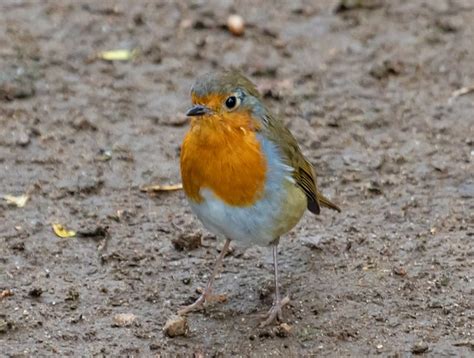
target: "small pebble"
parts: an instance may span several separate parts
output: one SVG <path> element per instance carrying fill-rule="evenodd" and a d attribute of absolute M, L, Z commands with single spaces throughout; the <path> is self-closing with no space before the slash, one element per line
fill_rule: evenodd
<path fill-rule="evenodd" d="M 403 267 L 394 267 L 392 270 L 394 274 L 398 275 L 399 276 L 406 276 L 407 274 L 407 272 L 405 268 Z"/>
<path fill-rule="evenodd" d="M 232 34 L 236 36 L 240 36 L 244 34 L 245 28 L 244 21 L 242 17 L 238 15 L 230 15 L 227 20 L 227 26 L 229 30 Z"/>
<path fill-rule="evenodd" d="M 41 287 L 33 287 L 28 293 L 28 294 L 30 297 L 34 297 L 36 298 L 41 296 L 43 292 L 43 291 Z"/>
<path fill-rule="evenodd" d="M 188 323 L 185 317 L 179 316 L 174 315 L 168 319 L 163 329 L 164 333 L 171 338 L 179 336 L 184 336 L 188 333 L 189 329 Z"/>
<path fill-rule="evenodd" d="M 11 323 L 5 320 L 1 319 L 0 320 L 0 333 L 5 333 L 9 330 L 11 330 L 13 326 L 12 325 Z"/>
<path fill-rule="evenodd" d="M 197 232 L 199 233 L 182 234 L 180 235 L 176 238 L 172 240 L 173 245 L 176 250 L 181 251 L 186 250 L 184 251 L 189 251 L 194 250 L 202 246 L 202 237 L 201 233 Z"/>
<path fill-rule="evenodd" d="M 420 354 L 425 353 L 428 349 L 429 347 L 425 342 L 421 341 L 416 343 L 412 346 L 411 351 L 414 354 Z"/>
<path fill-rule="evenodd" d="M 182 281 L 183 284 L 188 285 L 191 283 L 191 278 L 187 277 L 185 278 L 183 278 Z"/>
<path fill-rule="evenodd" d="M 276 333 L 275 331 L 276 336 L 281 337 L 287 337 L 291 334 L 292 326 L 286 323 L 282 323 L 277 327 L 276 328 Z"/>
<path fill-rule="evenodd" d="M 162 342 L 152 342 L 151 344 L 150 342 L 149 349 L 152 350 L 158 350 L 162 348 L 161 343 Z"/>
<path fill-rule="evenodd" d="M 113 318 L 113 326 L 116 327 L 126 327 L 131 326 L 136 319 L 135 315 L 131 313 L 124 313 L 120 314 L 116 314 Z"/>
<path fill-rule="evenodd" d="M 28 133 L 24 131 L 21 131 L 18 135 L 16 142 L 17 145 L 24 147 L 26 147 L 31 141 L 30 137 Z"/>
<path fill-rule="evenodd" d="M 6 290 L 0 291 L 0 300 L 6 297 L 9 297 L 14 295 L 13 291 L 9 289 L 4 289 Z"/>

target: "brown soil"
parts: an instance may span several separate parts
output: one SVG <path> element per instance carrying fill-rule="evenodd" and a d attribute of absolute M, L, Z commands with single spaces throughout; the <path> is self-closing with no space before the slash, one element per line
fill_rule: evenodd
<path fill-rule="evenodd" d="M 85 1 L 31 1 L 2 0 L 0 4 L 0 195 L 29 195 L 30 199 L 22 209 L 0 200 L 0 348 L 3 356 L 144 356 L 186 354 L 199 356 L 234 355 L 409 356 L 416 353 L 433 356 L 473 356 L 474 164 L 474 93 L 468 90 L 474 83 L 474 5 L 470 0 L 326 1 L 267 2 L 258 8 L 250 1 L 231 2 Z M 308 214 L 281 244 L 281 287 L 293 300 L 284 313 L 291 330 L 288 335 L 284 327 L 258 328 L 260 315 L 268 309 L 272 299 L 272 266 L 269 248 L 237 248 L 226 257 L 224 271 L 216 283 L 216 291 L 227 294 L 229 300 L 188 316 L 188 335 L 168 338 L 161 329 L 178 307 L 197 297 L 196 289 L 204 285 L 221 243 L 207 233 L 192 215 L 181 190 L 152 196 L 139 190 L 142 185 L 179 182 L 179 147 L 187 126 L 183 113 L 190 104 L 189 89 L 197 74 L 231 66 L 239 67 L 259 85 L 272 109 L 283 117 L 318 171 L 321 189 L 343 207 L 341 215 L 325 209 L 319 217 Z M 132 61 L 108 62 L 97 59 L 97 52 L 119 48 L 140 50 Z M 236 38 L 224 28 L 227 15 L 238 11 L 246 21 L 245 35 Z M 79 233 L 74 239 L 54 236 L 51 223 L 60 223 Z M 465 95 L 451 96 L 465 86 Z"/>

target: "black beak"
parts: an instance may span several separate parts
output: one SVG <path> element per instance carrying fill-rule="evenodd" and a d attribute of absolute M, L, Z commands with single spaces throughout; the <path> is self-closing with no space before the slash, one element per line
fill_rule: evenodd
<path fill-rule="evenodd" d="M 194 106 L 186 112 L 186 116 L 201 116 L 210 113 L 210 110 L 206 107 L 202 105 L 196 105 Z"/>

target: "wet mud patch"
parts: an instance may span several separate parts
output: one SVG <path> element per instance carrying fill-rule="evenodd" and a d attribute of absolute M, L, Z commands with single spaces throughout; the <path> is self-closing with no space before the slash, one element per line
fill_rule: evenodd
<path fill-rule="evenodd" d="M 325 356 L 405 355 L 468 356 L 473 354 L 473 223 L 474 86 L 474 7 L 467 1 L 300 1 L 254 7 L 244 1 L 240 6 L 216 1 L 183 3 L 123 0 L 101 3 L 83 0 L 72 2 L 3 1 L 0 7 L 0 345 L 7 356 L 94 355 L 101 356 L 148 356 L 158 354 L 274 356 L 320 355 Z M 285 310 L 286 325 L 260 329 L 257 324 L 271 303 L 272 284 L 271 252 L 264 248 L 235 248 L 226 258 L 223 270 L 216 283 L 216 291 L 226 295 L 227 302 L 214 304 L 163 331 L 163 327 L 181 305 L 191 301 L 205 283 L 221 243 L 205 231 L 192 215 L 180 190 L 152 194 L 141 189 L 152 184 L 179 184 L 179 147 L 187 125 L 184 114 L 189 104 L 189 88 L 197 74 L 230 66 L 239 67 L 257 83 L 270 107 L 286 121 L 319 174 L 320 188 L 342 206 L 342 214 L 325 211 L 318 217 L 309 215 L 281 242 L 281 290 L 292 298 Z M 103 61 L 97 54 L 113 49 L 138 50 L 129 61 Z M 230 34 L 226 24 L 228 15 L 238 11 L 246 25 L 241 37 Z M 66 238 L 57 237 L 51 228 L 59 222 L 77 235 Z M 2 198 L 7 195 L 28 198 L 23 205 Z"/>

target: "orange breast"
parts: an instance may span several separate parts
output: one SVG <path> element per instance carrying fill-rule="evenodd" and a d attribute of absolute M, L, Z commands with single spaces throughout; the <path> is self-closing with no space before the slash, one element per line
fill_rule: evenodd
<path fill-rule="evenodd" d="M 266 174 L 266 161 L 258 141 L 248 119 L 241 114 L 241 118 L 234 118 L 230 126 L 226 120 L 219 120 L 202 118 L 194 119 L 190 130 L 185 137 L 181 152 L 181 171 L 184 191 L 191 200 L 198 202 L 203 200 L 200 191 L 203 187 L 213 191 L 215 195 L 228 204 L 235 206 L 249 206 L 259 199 L 263 193 Z"/>

